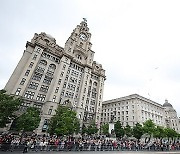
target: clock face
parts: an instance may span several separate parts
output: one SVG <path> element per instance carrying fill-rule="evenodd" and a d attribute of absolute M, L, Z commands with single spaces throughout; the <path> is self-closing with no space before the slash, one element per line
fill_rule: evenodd
<path fill-rule="evenodd" d="M 80 38 L 82 41 L 86 41 L 87 40 L 87 36 L 83 33 L 80 34 Z"/>

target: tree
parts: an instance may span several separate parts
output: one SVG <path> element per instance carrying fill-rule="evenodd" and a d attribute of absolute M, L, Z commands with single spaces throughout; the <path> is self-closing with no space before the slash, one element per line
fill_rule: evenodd
<path fill-rule="evenodd" d="M 17 130 L 22 130 L 23 132 L 27 132 L 31 131 L 30 132 L 36 129 L 39 126 L 40 118 L 41 120 L 40 116 L 40 112 L 37 108 L 33 107 L 29 107 L 29 109 L 28 107 L 25 113 L 24 113 L 19 117 L 18 117 L 16 122 Z"/>
<path fill-rule="evenodd" d="M 87 128 L 87 132 L 85 132 L 89 135 L 96 134 L 98 131 L 98 129 L 94 121 L 93 122 L 89 124 Z"/>
<path fill-rule="evenodd" d="M 109 133 L 109 124 L 107 122 L 105 125 L 104 123 L 101 127 L 101 131 L 103 135 L 107 135 L 108 137 Z"/>
<path fill-rule="evenodd" d="M 153 133 L 153 137 L 160 139 L 162 142 L 163 137 L 165 137 L 165 132 L 163 127 L 159 126 L 157 126 L 154 131 Z"/>
<path fill-rule="evenodd" d="M 144 128 L 144 133 L 148 134 L 149 136 L 148 143 L 150 141 L 151 137 L 155 130 L 155 126 L 156 126 L 152 120 L 151 119 L 144 122 L 143 130 Z M 145 141 L 146 143 L 146 140 Z"/>
<path fill-rule="evenodd" d="M 125 133 L 123 128 L 120 122 L 121 121 L 117 121 L 114 126 L 114 130 L 116 135 L 116 137 L 121 138 L 123 137 Z"/>
<path fill-rule="evenodd" d="M 81 134 L 83 135 L 87 133 L 87 129 L 84 123 L 82 126 Z"/>
<path fill-rule="evenodd" d="M 138 139 L 138 142 L 140 138 L 141 138 L 144 133 L 143 126 L 140 124 L 138 123 L 133 127 L 132 132 L 133 136 L 137 139 Z"/>
<path fill-rule="evenodd" d="M 173 129 L 169 128 L 165 128 L 164 130 L 166 138 L 167 137 L 168 137 L 168 141 L 169 143 L 169 139 L 172 138 L 173 141 L 173 137 L 174 138 L 178 136 L 178 133 Z"/>
<path fill-rule="evenodd" d="M 58 136 L 67 135 L 72 135 L 74 133 L 78 133 L 80 128 L 80 125 L 79 120 L 76 116 L 76 112 L 71 110 L 71 109 L 65 106 L 63 106 L 59 105 L 56 111 L 56 113 L 50 120 L 48 126 L 48 131 L 50 134 L 54 134 L 54 133 L 58 135 Z"/>
<path fill-rule="evenodd" d="M 12 120 L 16 118 L 16 115 L 13 113 L 18 110 L 20 105 L 21 105 L 22 101 L 21 99 L 14 96 L 11 96 L 5 93 L 7 92 L 4 90 L 0 90 L 0 127 L 2 128 L 6 126 L 6 124 L 10 123 Z"/>
<path fill-rule="evenodd" d="M 127 126 L 124 128 L 124 131 L 127 137 L 131 137 L 132 135 L 132 130 L 130 126 L 129 125 L 125 125 Z"/>

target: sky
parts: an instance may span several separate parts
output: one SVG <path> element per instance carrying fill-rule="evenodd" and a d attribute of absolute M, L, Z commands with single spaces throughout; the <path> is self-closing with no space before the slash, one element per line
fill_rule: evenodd
<path fill-rule="evenodd" d="M 44 32 L 53 36 L 56 40 L 57 44 L 63 47 L 65 43 L 72 31 L 82 20 L 82 18 L 86 18 L 91 34 L 92 49 L 95 53 L 94 60 L 101 64 L 106 71 L 106 78 L 104 90 L 104 101 L 130 95 L 135 93 L 152 100 L 158 103 L 163 104 L 166 98 L 171 103 L 180 117 L 180 27 L 180 0 L 27 0 L 1 0 L 0 5 L 0 89 L 3 89 L 20 59 L 25 49 L 26 42 L 31 40 L 35 33 L 39 33 Z"/>

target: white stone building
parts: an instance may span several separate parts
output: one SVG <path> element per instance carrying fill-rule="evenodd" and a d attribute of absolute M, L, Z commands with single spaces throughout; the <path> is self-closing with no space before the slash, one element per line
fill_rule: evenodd
<path fill-rule="evenodd" d="M 165 117 L 164 115 L 166 127 L 172 128 L 176 131 L 180 133 L 180 117 L 177 116 L 177 112 L 176 111 L 170 103 L 169 104 L 167 100 L 165 100 L 165 103 L 163 105 L 165 112 Z"/>
<path fill-rule="evenodd" d="M 102 67 L 102 65 L 93 60 L 95 52 L 91 48 L 92 45 L 90 41 L 91 37 L 91 34 L 87 25 L 87 21 L 85 19 L 75 28 L 66 42 L 64 48 L 59 46 L 56 42 L 55 38 L 45 33 L 35 34 L 31 42 L 27 42 L 25 50 L 22 57 L 9 80 L 4 89 L 10 94 L 20 96 L 25 100 L 21 108 L 22 112 L 26 107 L 31 106 L 39 108 L 42 111 L 40 124 L 36 132 L 39 133 L 46 130 L 48 120 L 55 114 L 55 110 L 59 104 L 67 105 L 65 104 L 70 102 L 70 106 L 76 111 L 81 123 L 89 123 L 92 119 L 100 126 L 103 92 L 105 77 L 105 71 Z"/>
<path fill-rule="evenodd" d="M 146 120 L 151 119 L 157 125 L 165 127 L 169 127 L 172 128 L 178 132 L 180 132 L 180 120 L 177 116 L 177 114 L 170 103 L 166 102 L 162 105 L 151 100 L 141 96 L 137 94 L 133 94 L 128 96 L 110 100 L 106 101 L 103 102 L 101 119 L 102 123 L 109 123 L 111 119 L 111 116 L 114 116 L 114 122 L 119 121 L 117 120 L 121 121 L 122 125 L 124 126 L 128 125 L 133 126 L 137 123 L 139 123 L 143 124 Z"/>

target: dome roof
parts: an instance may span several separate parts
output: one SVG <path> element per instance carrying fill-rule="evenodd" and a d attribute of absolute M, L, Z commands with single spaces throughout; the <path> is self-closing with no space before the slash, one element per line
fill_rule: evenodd
<path fill-rule="evenodd" d="M 163 107 L 173 107 L 169 102 L 168 104 L 168 100 L 165 100 L 165 104 L 164 102 Z"/>

